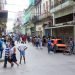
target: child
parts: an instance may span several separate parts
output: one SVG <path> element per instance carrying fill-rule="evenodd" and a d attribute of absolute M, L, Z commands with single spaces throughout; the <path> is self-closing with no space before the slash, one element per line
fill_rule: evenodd
<path fill-rule="evenodd" d="M 5 53 L 4 64 L 4 68 L 8 67 L 7 66 L 7 61 L 9 61 L 10 53 L 9 49 L 10 50 L 8 43 L 7 45 L 6 43 Z"/>
<path fill-rule="evenodd" d="M 22 55 L 24 60 L 24 65 L 26 63 L 25 60 L 25 50 L 28 48 L 26 46 L 21 44 L 18 48 L 18 49 L 20 53 L 20 63 L 21 65 Z"/>

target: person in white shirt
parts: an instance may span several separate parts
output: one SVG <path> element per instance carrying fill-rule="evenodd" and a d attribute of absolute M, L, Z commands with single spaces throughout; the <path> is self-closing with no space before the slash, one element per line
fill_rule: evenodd
<path fill-rule="evenodd" d="M 17 63 L 16 52 L 16 48 L 15 44 L 11 47 L 10 51 L 11 59 L 12 65 L 13 63 L 13 62 L 18 66 L 20 65 Z M 13 65 L 12 66 L 13 68 Z"/>
<path fill-rule="evenodd" d="M 22 55 L 24 60 L 24 65 L 26 63 L 25 58 L 25 51 L 27 48 L 25 45 L 21 44 L 18 48 L 18 49 L 20 53 L 20 63 L 21 65 Z"/>

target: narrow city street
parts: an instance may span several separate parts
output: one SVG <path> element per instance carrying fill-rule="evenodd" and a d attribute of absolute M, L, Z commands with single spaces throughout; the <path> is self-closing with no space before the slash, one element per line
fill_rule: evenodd
<path fill-rule="evenodd" d="M 35 48 L 37 47 L 33 47 L 31 43 L 27 43 L 26 45 L 28 48 L 26 51 L 26 64 L 24 64 L 22 60 L 22 65 L 21 63 L 18 67 L 17 67 L 15 64 L 13 68 L 11 68 L 9 63 L 8 62 L 8 67 L 4 69 L 3 66 L 3 62 L 0 62 L 0 75 L 75 75 L 75 56 L 74 55 L 68 56 L 70 55 L 64 55 L 61 53 L 55 53 L 57 54 L 52 53 L 48 54 L 47 52 L 47 48 L 45 46 L 42 50 L 40 49 Z M 19 63 L 19 51 L 17 51 L 17 57 Z"/>

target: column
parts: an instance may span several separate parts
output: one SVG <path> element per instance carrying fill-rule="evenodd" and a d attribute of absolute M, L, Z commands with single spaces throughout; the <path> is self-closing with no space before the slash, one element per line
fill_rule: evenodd
<path fill-rule="evenodd" d="M 51 30 L 51 36 L 53 36 L 52 33 L 52 27 Z"/>
<path fill-rule="evenodd" d="M 74 31 L 73 29 L 74 33 L 74 44 L 75 42 L 75 24 L 74 27 Z M 74 53 L 75 51 L 75 45 L 74 47 Z"/>
<path fill-rule="evenodd" d="M 74 26 L 74 42 L 75 40 L 75 24 Z"/>

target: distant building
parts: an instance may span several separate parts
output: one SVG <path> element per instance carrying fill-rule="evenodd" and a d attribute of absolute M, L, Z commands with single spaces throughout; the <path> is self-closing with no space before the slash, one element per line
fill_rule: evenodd
<path fill-rule="evenodd" d="M 8 14 L 8 12 L 9 11 L 5 10 L 4 9 L 6 2 L 6 0 L 0 0 L 0 36 L 3 36 L 1 35 L 6 33 L 6 26 Z"/>
<path fill-rule="evenodd" d="M 21 28 L 24 23 L 23 22 L 23 16 L 24 12 L 23 11 L 19 11 L 17 14 L 16 19 L 14 23 L 14 25 L 13 29 L 15 33 L 20 34 L 24 34 L 23 29 Z"/>

